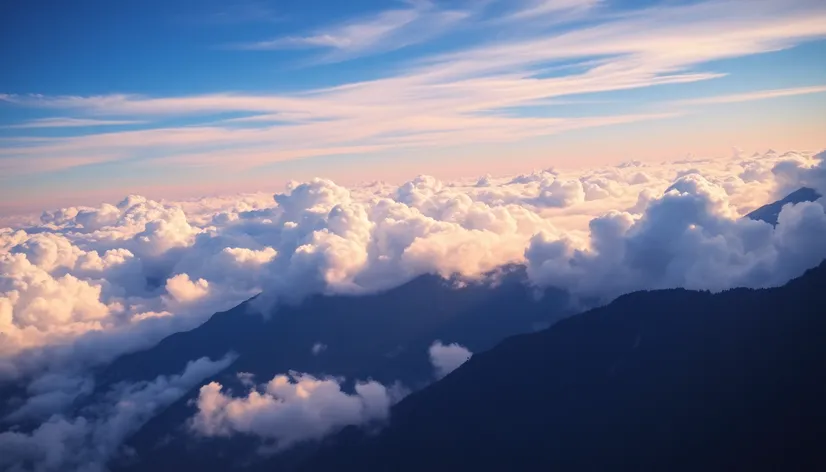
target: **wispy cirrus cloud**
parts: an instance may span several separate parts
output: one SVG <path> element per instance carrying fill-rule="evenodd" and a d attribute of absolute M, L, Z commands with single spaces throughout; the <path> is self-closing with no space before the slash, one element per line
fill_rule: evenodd
<path fill-rule="evenodd" d="M 5 157 L 0 156 L 0 175 L 11 178 L 17 178 L 23 176 L 48 172 L 54 172 L 78 167 L 99 164 L 118 160 L 124 157 L 113 152 L 109 154 L 95 155 L 86 154 L 80 155 L 75 155 L 63 154 L 56 157 L 44 157 L 30 156 L 14 158 Z"/>
<path fill-rule="evenodd" d="M 229 45 L 230 48 L 261 51 L 289 49 L 323 49 L 330 52 L 319 60 L 323 62 L 335 62 L 375 53 L 391 51 L 427 41 L 446 32 L 452 27 L 472 16 L 473 10 L 445 9 L 428 0 L 409 1 L 408 7 L 382 11 L 368 16 L 318 29 L 306 34 L 280 37 L 252 42 Z"/>
<path fill-rule="evenodd" d="M 777 89 L 761 90 L 752 92 L 715 96 L 692 99 L 674 101 L 669 103 L 673 105 L 694 105 L 727 104 L 793 96 L 822 93 L 826 92 L 826 85 L 819 85 L 817 86 Z"/>
<path fill-rule="evenodd" d="M 546 18 L 551 15 L 569 15 L 573 13 L 583 13 L 593 9 L 604 4 L 606 0 L 528 0 L 523 2 L 517 7 L 502 18 L 509 21 L 534 19 L 539 18 Z"/>
<path fill-rule="evenodd" d="M 112 126 L 142 124 L 146 121 L 132 120 L 106 120 L 86 118 L 52 117 L 32 120 L 21 123 L 3 126 L 4 128 L 19 129 L 44 128 L 60 128 L 83 127 L 108 126 Z"/>
<path fill-rule="evenodd" d="M 212 119 L 206 124 L 89 134 L 21 143 L 0 149 L 0 155 L 56 157 L 120 149 L 127 158 L 152 154 L 152 163 L 175 162 L 180 165 L 227 167 L 264 165 L 268 162 L 335 154 L 380 152 L 390 150 L 515 141 L 577 129 L 675 116 L 681 104 L 668 101 L 654 111 L 639 107 L 609 114 L 596 109 L 588 116 L 529 116 L 512 110 L 522 107 L 542 105 L 552 107 L 554 98 L 698 82 L 722 77 L 724 73 L 697 69 L 698 64 L 782 49 L 826 36 L 826 4 L 806 1 L 790 5 L 782 0 L 731 0 L 661 6 L 598 21 L 580 29 L 557 31 L 533 31 L 525 35 L 489 40 L 447 53 L 430 54 L 398 67 L 397 72 L 382 78 L 284 94 L 217 93 L 188 96 L 152 97 L 131 94 L 87 96 L 0 95 L 8 104 L 81 113 L 94 118 L 145 119 L 172 117 L 202 118 L 211 114 L 243 113 L 249 116 Z M 802 93 L 785 89 L 700 100 L 723 103 Z M 550 75 L 544 72 L 556 64 L 566 64 L 566 69 Z"/>

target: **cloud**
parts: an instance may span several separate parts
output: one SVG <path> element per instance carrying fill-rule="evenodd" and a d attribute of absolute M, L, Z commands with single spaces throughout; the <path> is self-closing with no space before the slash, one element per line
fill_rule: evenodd
<path fill-rule="evenodd" d="M 388 387 L 373 381 L 356 383 L 352 394 L 342 390 L 340 378 L 316 378 L 308 374 L 292 372 L 287 375 L 277 375 L 260 389 L 253 387 L 246 396 L 234 397 L 224 393 L 221 383 L 213 382 L 201 387 L 197 403 L 198 411 L 191 421 L 191 429 L 198 434 L 206 436 L 228 436 L 239 433 L 254 435 L 268 440 L 271 450 L 282 450 L 300 442 L 319 439 L 348 425 L 363 425 L 387 419 L 390 406 L 401 398 L 403 392 L 398 386 Z"/>
<path fill-rule="evenodd" d="M 428 351 L 431 362 L 434 368 L 437 379 L 441 379 L 470 359 L 472 353 L 465 347 L 457 343 L 453 343 L 446 345 L 439 341 L 436 341 L 430 346 Z"/>
<path fill-rule="evenodd" d="M 547 17 L 552 15 L 557 16 L 563 15 L 580 14 L 587 12 L 603 4 L 604 0 L 529 0 L 521 2 L 521 8 L 515 10 L 505 16 L 503 20 L 510 21 L 522 21 L 540 18 L 547 19 Z"/>
<path fill-rule="evenodd" d="M 213 361 L 203 358 L 188 363 L 182 374 L 169 377 L 160 376 L 150 382 L 116 385 L 101 401 L 81 410 L 73 417 L 54 415 L 31 432 L 8 431 L 0 433 L 0 465 L 8 470 L 35 470 L 43 472 L 76 470 L 81 471 L 103 471 L 108 460 L 117 455 L 123 442 L 159 411 L 180 398 L 189 390 L 205 379 L 228 367 L 233 359 L 230 355 L 219 361 Z"/>
<path fill-rule="evenodd" d="M 20 129 L 35 128 L 55 128 L 78 127 L 109 126 L 141 124 L 145 121 L 129 120 L 106 120 L 83 118 L 54 117 L 52 118 L 45 118 L 28 121 L 23 123 L 4 126 L 4 128 Z"/>
<path fill-rule="evenodd" d="M 331 26 L 306 35 L 282 37 L 274 39 L 241 44 L 232 47 L 245 50 L 271 50 L 301 48 L 321 48 L 335 51 L 321 60 L 325 62 L 335 62 L 374 53 L 394 50 L 426 41 L 445 32 L 470 16 L 471 12 L 460 10 L 446 10 L 428 0 L 408 2 L 408 8 L 387 10 L 362 18 Z"/>
<path fill-rule="evenodd" d="M 316 356 L 320 354 L 326 350 L 328 346 L 325 344 L 318 342 L 312 346 L 311 351 Z"/>
<path fill-rule="evenodd" d="M 195 214 L 186 215 L 179 204 L 167 205 L 131 195 L 117 205 L 105 204 L 97 208 L 69 208 L 43 214 L 39 225 L 22 230 L 0 230 L 0 336 L 3 340 L 0 350 L 0 377 L 16 377 L 58 362 L 62 369 L 69 369 L 68 363 L 105 362 L 124 352 L 150 345 L 171 332 L 194 327 L 217 309 L 229 309 L 261 289 L 249 279 L 275 255 L 274 249 L 225 246 L 215 247 L 204 260 L 186 250 L 195 246 L 197 235 L 207 231 L 208 222 L 201 222 L 201 227 L 193 227 L 188 219 L 198 220 Z M 186 269 L 196 263 L 212 281 L 227 282 L 214 289 L 204 277 L 195 277 L 174 268 Z M 250 206 L 242 199 L 233 205 L 239 209 L 256 208 L 257 202 Z"/>
<path fill-rule="evenodd" d="M 793 158 L 783 159 L 777 164 L 770 169 L 777 181 L 781 193 L 787 193 L 803 186 L 815 189 L 822 195 L 826 195 L 826 150 L 817 155 L 814 161 L 807 161 Z"/>
<path fill-rule="evenodd" d="M 199 279 L 195 281 L 190 280 L 189 274 L 180 274 L 168 279 L 166 283 L 166 289 L 169 294 L 175 301 L 184 303 L 194 301 L 202 298 L 208 295 L 209 291 L 209 283 L 203 279 Z"/>
<path fill-rule="evenodd" d="M 783 97 L 821 93 L 826 92 L 826 86 L 812 86 L 808 87 L 763 90 L 752 92 L 683 100 L 671 102 L 674 105 L 696 105 L 719 104 L 735 103 Z"/>
<path fill-rule="evenodd" d="M 30 383 L 27 388 L 28 397 L 23 405 L 11 412 L 4 420 L 10 422 L 28 419 L 46 419 L 50 417 L 56 412 L 61 412 L 69 409 L 76 400 L 92 393 L 94 386 L 94 382 L 91 376 L 77 376 L 54 372 L 48 372 Z"/>
<path fill-rule="evenodd" d="M 79 156 L 69 155 L 68 154 L 55 157 L 42 157 L 28 156 L 23 158 L 13 157 L 4 158 L 0 159 L 0 174 L 7 178 L 29 177 L 46 172 L 54 172 L 111 162 L 116 161 L 124 157 L 116 152 L 108 153 L 91 154 Z M 14 208 L 11 204 L 8 208 Z M 4 209 L 0 207 L 0 213 Z"/>
<path fill-rule="evenodd" d="M 561 287 L 583 296 L 595 296 L 607 301 L 621 294 L 643 289 L 684 288 L 717 291 L 733 287 L 763 287 L 780 285 L 826 258 L 826 243 L 812 236 L 826 229 L 826 215 L 822 201 L 785 206 L 779 215 L 783 223 L 774 228 L 764 223 L 740 218 L 731 206 L 725 189 L 697 173 L 690 173 L 679 178 L 661 195 L 650 200 L 642 215 L 614 211 L 591 221 L 589 244 L 582 249 L 566 238 L 537 234 L 526 253 L 530 275 L 539 284 Z"/>

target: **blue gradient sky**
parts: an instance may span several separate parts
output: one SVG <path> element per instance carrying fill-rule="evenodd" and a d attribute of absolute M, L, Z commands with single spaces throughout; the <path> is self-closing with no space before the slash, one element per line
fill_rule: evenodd
<path fill-rule="evenodd" d="M 0 7 L 0 64 L 0 214 L 116 199 L 130 192 L 173 198 L 238 191 L 279 190 L 287 180 L 323 176 L 347 183 L 376 179 L 401 180 L 423 172 L 444 178 L 519 171 L 537 167 L 598 165 L 630 159 L 677 159 L 687 155 L 728 155 L 734 145 L 750 152 L 767 148 L 813 150 L 826 146 L 826 3 L 818 0 L 710 0 L 706 1 L 552 0 L 336 1 L 90 0 L 5 2 Z"/>

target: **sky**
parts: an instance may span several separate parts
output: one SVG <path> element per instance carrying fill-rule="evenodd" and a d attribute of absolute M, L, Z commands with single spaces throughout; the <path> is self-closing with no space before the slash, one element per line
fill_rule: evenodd
<path fill-rule="evenodd" d="M 821 0 L 362 0 L 123 1 L 89 0 L 74 2 L 35 0 L 2 2 L 0 16 L 0 216 L 80 204 L 92 205 L 137 193 L 154 198 L 181 198 L 239 192 L 280 191 L 288 181 L 324 177 L 346 184 L 377 180 L 401 182 L 421 173 L 447 178 L 519 172 L 533 168 L 598 166 L 629 160 L 656 161 L 731 155 L 733 148 L 763 152 L 770 148 L 816 152 L 824 148 L 826 96 L 826 6 Z"/>

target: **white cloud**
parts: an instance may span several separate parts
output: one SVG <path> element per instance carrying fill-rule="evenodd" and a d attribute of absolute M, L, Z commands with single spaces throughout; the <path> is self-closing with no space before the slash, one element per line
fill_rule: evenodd
<path fill-rule="evenodd" d="M 320 354 L 326 350 L 328 345 L 318 342 L 312 346 L 311 351 L 316 356 Z"/>
<path fill-rule="evenodd" d="M 429 348 L 428 352 L 430 359 L 435 371 L 435 376 L 440 379 L 447 375 L 467 361 L 472 355 L 471 351 L 457 343 L 453 343 L 446 345 L 439 341 L 435 341 Z"/>
<path fill-rule="evenodd" d="M 810 160 L 800 159 L 793 155 L 787 156 L 788 155 L 781 156 L 781 161 L 770 169 L 777 181 L 781 193 L 784 193 L 795 190 L 801 186 L 805 186 L 815 189 L 822 195 L 826 196 L 826 150 L 817 155 L 814 160 Z"/>
<path fill-rule="evenodd" d="M 539 282 L 550 283 L 544 274 L 561 260 L 543 254 L 555 247 L 569 256 L 582 253 L 591 258 L 601 244 L 608 244 L 599 231 L 636 232 L 657 224 L 650 213 L 671 200 L 708 202 L 706 220 L 693 222 L 720 237 L 739 237 L 736 218 L 802 184 L 817 184 L 822 167 L 818 158 L 806 153 L 769 154 L 747 158 L 737 156 L 711 161 L 643 166 L 633 165 L 574 171 L 538 171 L 518 177 L 486 178 L 484 186 L 473 182 L 443 183 L 431 177 L 420 177 L 398 187 L 386 185 L 346 188 L 322 179 L 289 186 L 285 193 L 270 197 L 211 198 L 178 203 L 157 202 L 133 195 L 114 205 L 105 204 L 97 208 L 72 207 L 44 213 L 38 226 L 0 231 L 0 320 L 4 340 L 0 353 L 14 365 L 31 365 L 12 358 L 24 349 L 70 344 L 89 333 L 117 333 L 142 332 L 141 323 L 151 320 L 154 332 L 194 325 L 216 310 L 229 308 L 267 288 L 263 301 L 316 293 L 367 293 L 393 287 L 423 273 L 458 274 L 472 277 L 508 263 L 529 263 Z M 673 192 L 683 200 L 662 193 L 682 174 Z M 727 224 L 702 224 L 713 217 Z M 743 280 L 736 277 L 720 286 Z M 576 289 L 570 280 L 562 285 Z"/>
<path fill-rule="evenodd" d="M 718 104 L 735 103 L 784 97 L 802 95 L 822 93 L 826 92 L 826 86 L 812 86 L 808 87 L 804 87 L 764 90 L 753 92 L 734 94 L 693 99 L 670 102 L 674 105 L 695 105 Z"/>
<path fill-rule="evenodd" d="M 3 126 L 6 128 L 27 129 L 25 128 L 56 128 L 79 127 L 108 126 L 139 124 L 145 123 L 143 121 L 131 120 L 105 120 L 85 118 L 55 117 L 50 118 L 46 118 L 31 120 L 20 124 Z"/>
<path fill-rule="evenodd" d="M 229 356 L 217 362 L 204 358 L 188 363 L 183 374 L 169 377 L 161 376 L 150 382 L 116 385 L 100 402 L 80 411 L 77 416 L 71 417 L 56 414 L 29 433 L 10 431 L 0 433 L 0 465 L 6 470 L 34 470 L 39 472 L 106 471 L 106 462 L 117 454 L 125 439 L 136 431 L 156 413 L 180 398 L 189 390 L 205 379 L 229 366 L 233 359 Z"/>
<path fill-rule="evenodd" d="M 505 21 L 521 21 L 540 18 L 546 20 L 551 16 L 568 16 L 574 14 L 581 14 L 589 11 L 603 4 L 603 0 L 527 0 L 518 3 L 522 3 L 521 8 L 517 9 L 504 17 Z"/>
<path fill-rule="evenodd" d="M 731 205 L 725 188 L 696 173 L 681 176 L 663 195 L 651 199 L 641 215 L 615 211 L 591 221 L 589 241 L 585 247 L 563 237 L 537 235 L 526 252 L 529 271 L 536 283 L 564 288 L 582 296 L 597 296 L 607 301 L 618 295 L 636 290 L 683 287 L 716 291 L 738 286 L 761 287 L 780 285 L 826 258 L 826 242 L 812 236 L 826 229 L 826 216 L 822 201 L 785 206 L 781 213 L 782 222 L 775 228 L 766 223 L 738 218 L 739 214 Z"/>
<path fill-rule="evenodd" d="M 285 37 L 243 44 L 235 46 L 240 49 L 253 50 L 270 50 L 300 48 L 321 48 L 335 50 L 322 61 L 339 61 L 372 53 L 389 51 L 420 43 L 443 33 L 471 15 L 471 11 L 443 9 L 429 0 L 410 1 L 407 8 L 387 10 L 372 15 L 325 28 L 306 35 Z"/>
<path fill-rule="evenodd" d="M 221 383 L 213 382 L 201 388 L 197 403 L 198 411 L 191 421 L 191 428 L 199 434 L 207 436 L 227 436 L 238 433 L 257 435 L 269 441 L 273 450 L 281 450 L 300 442 L 318 439 L 348 425 L 363 425 L 386 419 L 391 405 L 398 400 L 403 393 L 398 386 L 388 388 L 374 381 L 356 383 L 352 394 L 342 390 L 340 379 L 330 378 L 319 379 L 307 374 L 292 372 L 288 375 L 277 375 L 265 385 L 261 391 L 254 387 L 246 396 L 236 397 L 225 394 Z"/>
<path fill-rule="evenodd" d="M 208 295 L 209 291 L 209 283 L 203 279 L 199 279 L 195 281 L 190 280 L 189 274 L 179 274 L 167 280 L 166 285 L 166 290 L 173 299 L 178 302 L 185 303 L 198 300 Z"/>

